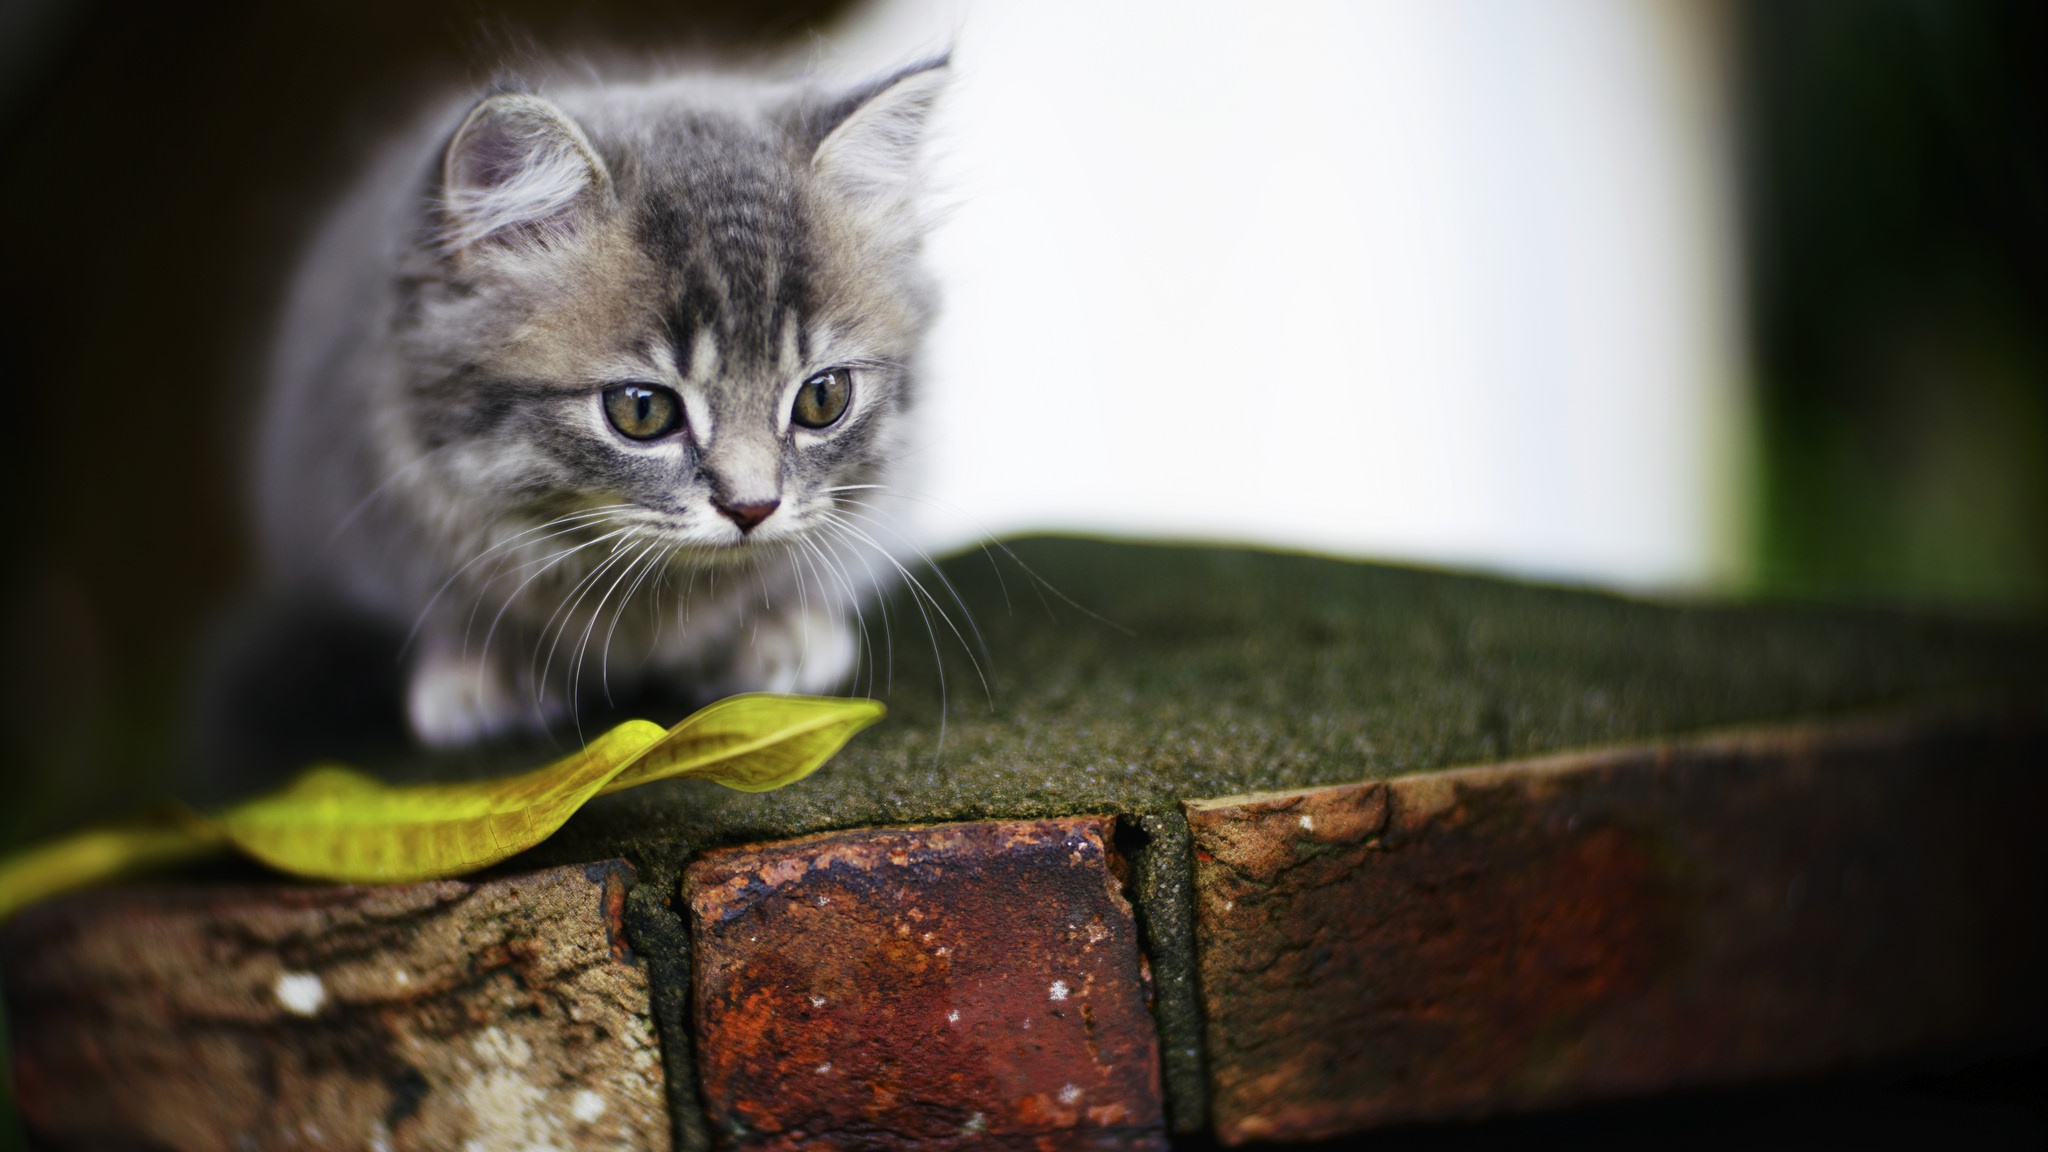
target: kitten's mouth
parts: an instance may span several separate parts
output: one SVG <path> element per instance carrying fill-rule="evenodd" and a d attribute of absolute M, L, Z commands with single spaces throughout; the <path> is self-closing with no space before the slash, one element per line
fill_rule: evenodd
<path fill-rule="evenodd" d="M 750 565 L 769 553 L 779 551 L 776 546 L 780 541 L 746 536 L 722 540 L 706 540 L 699 538 L 679 538 L 669 532 L 654 537 L 668 554 L 669 563 L 696 566 L 738 567 Z"/>

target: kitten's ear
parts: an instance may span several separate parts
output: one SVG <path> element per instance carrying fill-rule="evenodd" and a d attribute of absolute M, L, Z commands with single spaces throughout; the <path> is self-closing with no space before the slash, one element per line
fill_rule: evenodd
<path fill-rule="evenodd" d="M 814 122 L 814 138 L 820 138 L 812 157 L 812 170 L 820 180 L 857 202 L 883 203 L 904 198 L 915 181 L 918 154 L 930 113 L 949 76 L 949 55 L 941 55 L 904 68 L 863 85 L 822 109 Z"/>
<path fill-rule="evenodd" d="M 538 96 L 503 92 L 484 99 L 469 114 L 451 140 L 444 157 L 441 182 L 442 244 L 458 257 L 489 245 L 520 249 L 543 248 L 574 235 L 581 214 L 610 195 L 610 174 L 581 129 L 563 112 Z"/>

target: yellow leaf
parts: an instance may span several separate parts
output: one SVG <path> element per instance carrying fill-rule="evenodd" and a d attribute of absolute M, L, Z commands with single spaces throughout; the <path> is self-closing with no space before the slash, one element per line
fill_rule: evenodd
<path fill-rule="evenodd" d="M 721 700 L 667 730 L 644 720 L 629 721 L 599 736 L 579 752 L 533 772 L 494 780 L 394 787 L 339 764 L 316 765 L 280 792 L 243 803 L 210 820 L 182 812 L 126 827 L 86 832 L 0 861 L 0 921 L 30 902 L 145 867 L 187 859 L 231 846 L 281 871 L 334 882 L 387 883 L 451 877 L 487 867 L 545 840 L 590 798 L 661 779 L 700 778 L 750 793 L 774 789 L 802 779 L 836 753 L 854 734 L 883 717 L 884 706 L 872 700 L 755 694 Z"/>
<path fill-rule="evenodd" d="M 535 845 L 550 835 L 593 796 L 661 779 L 696 776 L 748 792 L 774 789 L 806 776 L 884 712 L 880 704 L 871 700 L 763 695 L 729 697 L 694 714 L 666 732 L 646 721 L 630 721 L 598 737 L 579 753 L 530 773 L 500 780 L 392 787 L 337 765 L 316 767 L 283 792 L 233 808 L 218 819 L 223 832 L 237 848 L 279 870 L 313 878 L 351 882 L 396 882 L 453 876 L 481 869 Z"/>
<path fill-rule="evenodd" d="M 741 792 L 771 791 L 804 778 L 838 751 L 853 735 L 882 718 L 886 709 L 875 700 L 768 694 L 731 696 L 704 708 L 670 730 L 600 791 L 607 794 L 656 780 L 681 777 L 706 779 Z"/>
<path fill-rule="evenodd" d="M 280 792 L 242 803 L 216 817 L 224 834 L 236 848 L 278 870 L 312 878 L 348 882 L 397 882 L 454 876 L 487 867 L 546 839 L 625 765 L 665 734 L 657 724 L 631 720 L 595 738 L 579 752 L 542 768 L 510 778 L 394 787 L 341 765 L 317 765 Z"/>
<path fill-rule="evenodd" d="M 201 818 L 188 814 L 167 814 L 157 818 L 116 827 L 91 830 L 14 854 L 0 862 L 0 921 L 5 921 L 25 906 L 60 893 L 138 871 L 191 860 L 217 852 L 223 843 L 217 831 Z"/>

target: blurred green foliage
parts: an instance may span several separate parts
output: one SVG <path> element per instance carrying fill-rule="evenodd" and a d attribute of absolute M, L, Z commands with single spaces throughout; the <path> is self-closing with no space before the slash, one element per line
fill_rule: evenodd
<path fill-rule="evenodd" d="M 1756 561 L 1763 591 L 1835 597 L 1935 600 L 2036 613 L 2048 605 L 2048 158 L 2048 7 L 2019 0 L 1943 3 L 1926 0 L 1745 0 L 1738 95 L 1742 101 L 1751 310 L 1762 461 Z"/>

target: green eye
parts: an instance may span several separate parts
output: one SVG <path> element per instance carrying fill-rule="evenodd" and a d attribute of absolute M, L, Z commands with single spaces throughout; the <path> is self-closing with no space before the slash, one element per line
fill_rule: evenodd
<path fill-rule="evenodd" d="M 797 392 L 791 415 L 792 421 L 799 426 L 816 429 L 830 426 L 843 415 L 850 403 L 852 386 L 850 370 L 843 368 L 836 368 L 818 374 L 805 381 Z"/>
<path fill-rule="evenodd" d="M 650 440 L 672 432 L 682 425 L 682 408 L 678 397 L 670 390 L 649 385 L 629 384 L 606 389 L 603 395 L 605 413 L 612 426 L 623 435 L 633 440 Z"/>

